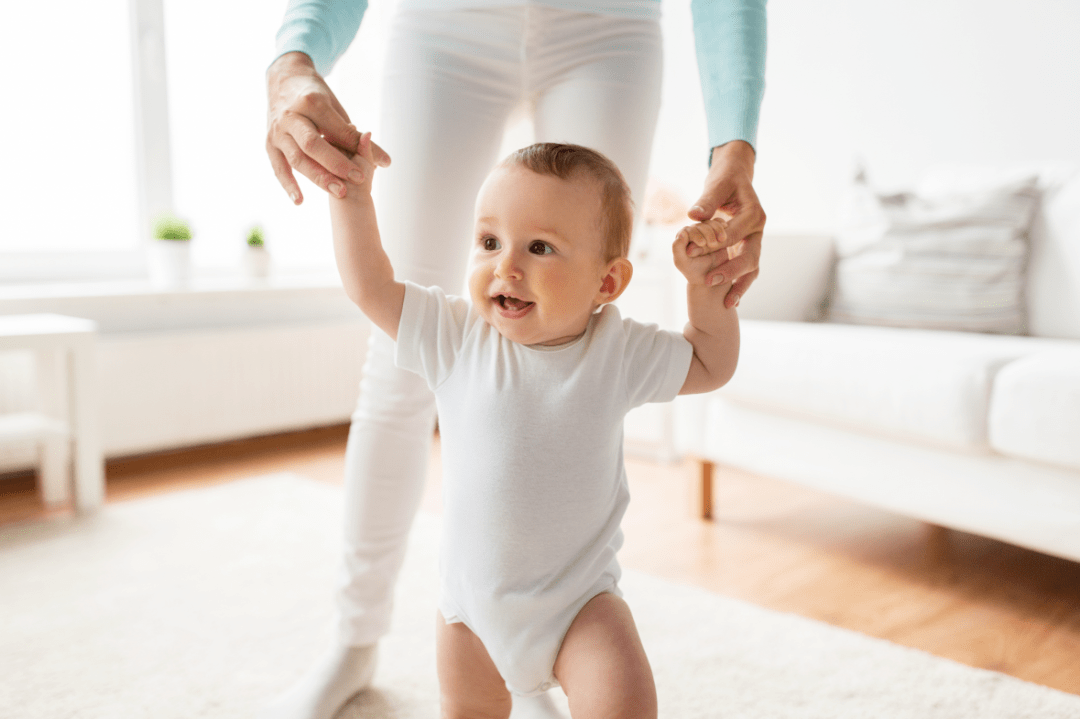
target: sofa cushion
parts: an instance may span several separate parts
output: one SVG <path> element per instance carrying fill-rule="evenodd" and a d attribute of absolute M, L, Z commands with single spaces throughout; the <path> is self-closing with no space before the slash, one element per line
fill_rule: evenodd
<path fill-rule="evenodd" d="M 1023 281 L 1028 246 L 1027 237 L 1039 198 L 1038 181 L 1034 175 L 999 186 L 972 191 L 943 193 L 938 195 L 907 193 L 884 196 L 872 190 L 861 173 L 853 185 L 838 240 L 839 254 L 830 317 L 834 321 L 888 326 L 1019 334 L 1024 330 Z"/>
<path fill-rule="evenodd" d="M 1001 453 L 1076 469 L 1080 469 L 1080 348 L 1073 350 L 1047 351 L 1028 356 L 1007 365 L 999 372 L 992 391 L 989 418 L 989 438 L 991 446 Z"/>
<path fill-rule="evenodd" d="M 989 451 L 987 416 L 992 379 L 1000 367 L 1013 360 L 1039 350 L 1070 344 L 1062 341 L 1009 336 L 811 323 L 743 321 L 740 364 L 732 381 L 720 391 L 726 399 L 758 407 L 829 422 L 873 434 L 900 437 L 970 451 Z"/>

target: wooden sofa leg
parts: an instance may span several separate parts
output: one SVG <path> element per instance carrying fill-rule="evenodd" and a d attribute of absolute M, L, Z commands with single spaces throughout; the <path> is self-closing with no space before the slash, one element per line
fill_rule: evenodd
<path fill-rule="evenodd" d="M 700 490 L 698 496 L 699 504 L 699 515 L 702 520 L 711 520 L 713 517 L 713 479 L 715 466 L 714 462 L 698 457 Z"/>

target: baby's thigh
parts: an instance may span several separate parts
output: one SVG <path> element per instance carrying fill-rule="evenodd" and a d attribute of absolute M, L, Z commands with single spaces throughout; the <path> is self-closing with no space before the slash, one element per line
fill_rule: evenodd
<path fill-rule="evenodd" d="M 609 593 L 602 593 L 588 602 L 577 615 L 566 634 L 555 664 L 554 673 L 567 696 L 574 719 L 588 719 L 592 717 L 623 717 L 637 719 L 649 719 L 657 716 L 657 700 L 652 672 L 629 608 L 621 598 Z"/>
<path fill-rule="evenodd" d="M 481 640 L 463 622 L 447 624 L 440 613 L 437 617 L 436 647 L 439 684 L 443 719 L 507 719 L 511 710 L 511 696 Z"/>

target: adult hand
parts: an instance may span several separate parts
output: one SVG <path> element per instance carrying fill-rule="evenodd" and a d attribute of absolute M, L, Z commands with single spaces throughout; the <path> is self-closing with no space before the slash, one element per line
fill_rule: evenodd
<path fill-rule="evenodd" d="M 266 149 L 276 177 L 296 205 L 303 203 L 303 195 L 293 173 L 294 168 L 323 189 L 340 198 L 346 195 L 346 180 L 360 184 L 365 178 L 359 168 L 347 159 L 358 149 L 362 134 L 351 122 L 346 112 L 315 68 L 313 61 L 305 53 L 289 52 L 279 57 L 267 71 L 268 97 L 268 127 Z M 374 143 L 372 149 L 377 165 L 384 167 L 390 164 L 390 156 Z"/>
<path fill-rule="evenodd" d="M 710 284 L 715 276 L 724 277 L 717 284 L 725 281 L 733 283 L 725 298 L 725 308 L 735 306 L 758 275 L 762 236 L 766 217 L 752 185 L 755 156 L 753 148 L 744 141 L 733 141 L 713 149 L 712 161 L 705 183 L 703 194 L 689 210 L 688 216 L 698 222 L 705 222 L 717 216 L 727 217 L 724 244 L 727 248 L 728 260 L 709 273 L 705 283 Z"/>

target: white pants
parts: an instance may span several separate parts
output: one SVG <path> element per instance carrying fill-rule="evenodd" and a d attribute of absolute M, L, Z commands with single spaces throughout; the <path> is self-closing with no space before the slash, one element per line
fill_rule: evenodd
<path fill-rule="evenodd" d="M 380 143 L 394 159 L 391 168 L 379 171 L 375 192 L 382 239 L 399 278 L 460 293 L 469 251 L 475 195 L 497 158 L 508 116 L 523 106 L 531 114 L 537 141 L 573 142 L 600 150 L 620 166 L 640 206 L 659 106 L 662 58 L 659 22 L 576 12 L 537 5 L 463 10 L 399 10 L 389 34 Z M 383 332 L 373 331 L 346 455 L 345 566 L 339 596 L 340 640 L 348 645 L 369 645 L 389 629 L 394 584 L 405 554 L 407 536 L 422 493 L 435 417 L 434 398 L 421 377 L 393 366 L 393 343 Z"/>

